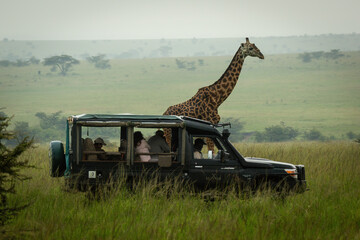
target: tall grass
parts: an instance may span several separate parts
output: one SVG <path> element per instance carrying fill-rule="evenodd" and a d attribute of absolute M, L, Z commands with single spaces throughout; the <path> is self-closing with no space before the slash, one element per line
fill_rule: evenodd
<path fill-rule="evenodd" d="M 3 228 L 0 236 L 27 239 L 290 239 L 360 239 L 360 189 L 359 167 L 360 145 L 348 142 L 310 143 L 291 142 L 293 143 L 259 144 L 237 144 L 236 146 L 244 156 L 256 156 L 305 165 L 308 184 L 310 190 L 302 194 L 291 194 L 283 199 L 266 192 L 260 192 L 246 198 L 234 192 L 229 192 L 227 196 L 213 201 L 207 201 L 202 194 L 197 194 L 189 190 L 183 190 L 179 185 L 171 186 L 168 182 L 161 185 L 155 181 L 139 183 L 132 192 L 121 185 L 110 192 L 106 192 L 96 199 L 89 198 L 86 193 L 64 191 L 64 179 L 49 178 L 48 167 L 47 150 L 44 146 L 31 150 L 23 155 L 39 168 L 27 170 L 32 179 L 17 186 L 18 193 L 10 198 L 13 203 L 31 202 L 31 206 L 24 210 L 8 225 Z"/>

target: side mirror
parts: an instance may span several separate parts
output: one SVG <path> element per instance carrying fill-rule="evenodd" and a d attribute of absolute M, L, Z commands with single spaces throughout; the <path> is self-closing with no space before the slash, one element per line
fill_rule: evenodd
<path fill-rule="evenodd" d="M 224 139 L 228 139 L 231 133 L 230 133 L 229 129 L 224 129 L 222 133 L 222 135 Z"/>

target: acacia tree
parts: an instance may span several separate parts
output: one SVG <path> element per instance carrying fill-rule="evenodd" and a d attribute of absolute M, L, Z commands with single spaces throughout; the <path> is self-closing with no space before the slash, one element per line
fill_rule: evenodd
<path fill-rule="evenodd" d="M 111 66 L 108 59 L 105 59 L 106 55 L 104 54 L 100 54 L 100 55 L 88 57 L 87 59 L 90 63 L 94 64 L 95 67 L 100 69 L 104 69 L 111 68 Z"/>
<path fill-rule="evenodd" d="M 45 58 L 43 63 L 45 67 L 46 66 L 53 66 L 55 69 L 56 67 L 60 70 L 60 74 L 64 76 L 65 76 L 74 64 L 79 64 L 80 62 L 76 59 L 68 55 L 62 55 L 60 56 L 54 56 L 47 58 Z"/>
<path fill-rule="evenodd" d="M 1 112 L 0 117 L 0 225 L 3 225 L 10 219 L 14 216 L 21 210 L 28 205 L 16 206 L 10 207 L 8 203 L 8 194 L 15 194 L 15 183 L 29 178 L 19 172 L 24 168 L 31 167 L 27 160 L 19 160 L 19 156 L 33 145 L 33 139 L 29 139 L 29 137 L 26 137 L 18 143 L 15 147 L 10 149 L 5 145 L 5 141 L 12 139 L 16 137 L 14 133 L 7 130 L 11 119 Z"/>

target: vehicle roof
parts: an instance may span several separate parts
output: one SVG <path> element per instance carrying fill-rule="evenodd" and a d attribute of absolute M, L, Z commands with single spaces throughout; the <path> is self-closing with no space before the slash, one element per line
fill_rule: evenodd
<path fill-rule="evenodd" d="M 166 120 L 179 121 L 183 121 L 181 117 L 172 115 L 142 115 L 130 114 L 127 113 L 123 114 L 85 114 L 75 115 L 71 116 L 71 118 L 78 121 L 83 120 L 87 120 L 106 121 L 113 121 L 134 120 Z"/>
<path fill-rule="evenodd" d="M 131 114 L 125 113 L 127 114 L 84 114 L 71 116 L 69 119 L 70 121 L 94 125 L 95 123 L 99 123 L 99 121 L 102 126 L 102 122 L 106 122 L 109 124 L 113 123 L 117 126 L 117 122 L 126 122 L 130 121 L 135 122 L 152 122 L 156 124 L 164 124 L 168 123 L 173 124 L 177 124 L 176 126 L 186 127 L 202 131 L 213 132 L 218 132 L 213 124 L 207 121 L 202 120 L 194 118 L 184 116 L 168 115 L 145 115 Z"/>
<path fill-rule="evenodd" d="M 158 121 L 181 122 L 192 123 L 197 123 L 209 125 L 213 125 L 210 122 L 194 118 L 184 116 L 168 115 L 147 115 L 133 114 L 126 113 L 122 114 L 86 114 L 74 115 L 70 117 L 71 120 L 76 121 Z"/>

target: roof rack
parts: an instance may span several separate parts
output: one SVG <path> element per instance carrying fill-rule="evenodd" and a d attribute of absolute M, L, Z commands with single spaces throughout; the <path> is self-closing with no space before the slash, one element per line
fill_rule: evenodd
<path fill-rule="evenodd" d="M 185 120 L 190 120 L 199 122 L 204 123 L 210 125 L 212 125 L 212 123 L 208 121 L 195 118 L 186 116 L 178 116 L 181 118 Z"/>
<path fill-rule="evenodd" d="M 231 129 L 231 123 L 229 122 L 225 122 L 227 123 L 219 123 L 214 125 L 214 127 L 223 127 L 230 126 Z"/>

